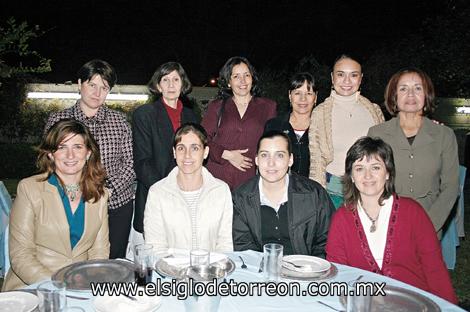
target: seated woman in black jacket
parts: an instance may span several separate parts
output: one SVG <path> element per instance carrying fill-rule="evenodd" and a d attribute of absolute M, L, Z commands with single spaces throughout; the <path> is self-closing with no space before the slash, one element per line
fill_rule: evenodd
<path fill-rule="evenodd" d="M 239 251 L 250 249 L 262 252 L 263 245 L 267 243 L 278 243 L 284 245 L 284 255 L 299 254 L 325 257 L 325 248 L 330 220 L 334 211 L 334 207 L 325 189 L 315 181 L 295 174 L 287 174 L 293 162 L 292 148 L 289 138 L 285 133 L 277 131 L 265 132 L 258 142 L 255 162 L 258 167 L 259 174 L 238 188 L 233 195 L 234 208 L 233 223 L 233 237 L 234 249 Z"/>
<path fill-rule="evenodd" d="M 317 88 L 314 77 L 310 73 L 304 72 L 295 74 L 291 79 L 288 92 L 290 103 L 290 111 L 268 121 L 265 126 L 264 132 L 275 130 L 281 131 L 287 134 L 291 141 L 293 149 L 293 164 L 290 171 L 309 178 L 310 160 L 308 131 L 311 120 L 311 115 L 317 99 Z"/>

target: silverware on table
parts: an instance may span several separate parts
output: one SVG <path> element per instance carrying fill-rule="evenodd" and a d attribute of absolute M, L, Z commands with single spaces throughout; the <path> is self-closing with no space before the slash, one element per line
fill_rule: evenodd
<path fill-rule="evenodd" d="M 92 298 L 84 297 L 69 295 L 67 293 L 66 297 L 69 298 L 80 300 L 89 300 Z"/>
<path fill-rule="evenodd" d="M 346 312 L 345 310 L 339 309 L 336 308 L 332 306 L 321 301 L 317 301 L 317 303 L 322 304 L 322 305 L 327 307 L 335 311 L 340 312 Z"/>
<path fill-rule="evenodd" d="M 162 274 L 155 268 L 154 269 L 154 270 L 157 274 L 158 275 L 163 279 L 167 278 L 166 277 L 166 276 Z"/>
<path fill-rule="evenodd" d="M 126 294 L 122 292 L 119 294 L 122 295 L 133 301 L 137 301 L 137 298 L 134 297 Z"/>
<path fill-rule="evenodd" d="M 302 268 L 307 267 L 309 266 L 299 265 L 298 265 L 292 262 L 284 260 L 282 260 L 282 261 L 291 265 L 295 267 L 296 268 Z"/>
<path fill-rule="evenodd" d="M 242 262 L 241 268 L 243 269 L 247 269 L 247 265 L 245 264 L 244 260 L 240 255 L 239 257 Z"/>
<path fill-rule="evenodd" d="M 259 268 L 258 273 L 262 273 L 263 272 L 264 262 L 264 257 L 263 257 L 260 263 L 260 264 Z"/>

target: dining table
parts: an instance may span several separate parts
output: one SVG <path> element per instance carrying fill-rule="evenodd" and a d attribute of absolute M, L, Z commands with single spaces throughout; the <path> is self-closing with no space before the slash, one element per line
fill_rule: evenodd
<path fill-rule="evenodd" d="M 255 311 L 259 312 L 268 311 L 272 312 L 283 311 L 309 312 L 314 311 L 327 312 L 342 311 L 346 310 L 341 301 L 339 296 L 335 295 L 313 296 L 309 295 L 289 296 L 270 296 L 266 294 L 256 294 L 252 296 L 222 296 L 218 311 L 237 312 L 244 312 Z M 326 280 L 316 281 L 327 283 L 348 282 L 356 279 L 361 276 L 361 282 L 383 283 L 387 285 L 409 290 L 419 294 L 431 300 L 443 311 L 466 311 L 459 307 L 430 293 L 394 279 L 349 266 L 333 263 L 337 270 L 337 274 Z M 239 282 L 251 283 L 256 282 L 264 282 L 264 277 L 260 270 L 260 266 L 263 256 L 261 252 L 247 250 L 245 251 L 229 253 L 225 254 L 235 263 L 236 268 L 227 278 Z M 93 296 L 90 291 L 67 291 L 68 295 L 85 299 L 78 299 L 67 297 L 67 306 L 78 306 L 88 312 L 95 311 L 94 301 L 98 298 Z M 185 311 L 184 300 L 180 300 L 173 296 L 164 296 L 161 301 L 161 305 L 152 311 Z M 282 282 L 297 282 L 303 287 L 307 287 L 310 281 L 295 281 L 288 279 L 281 279 Z M 164 281 L 171 281 L 171 277 L 162 277 L 154 273 L 154 282 L 158 277 Z M 35 289 L 39 283 L 27 286 L 26 291 Z"/>

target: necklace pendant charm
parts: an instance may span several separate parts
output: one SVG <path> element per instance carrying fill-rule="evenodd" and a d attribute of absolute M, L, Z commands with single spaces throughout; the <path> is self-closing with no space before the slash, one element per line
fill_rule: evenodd
<path fill-rule="evenodd" d="M 370 227 L 370 233 L 374 233 L 376 230 L 376 226 L 374 222 Z"/>

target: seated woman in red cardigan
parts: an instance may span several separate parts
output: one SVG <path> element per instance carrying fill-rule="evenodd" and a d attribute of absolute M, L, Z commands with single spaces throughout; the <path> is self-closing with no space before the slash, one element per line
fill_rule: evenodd
<path fill-rule="evenodd" d="M 335 214 L 331 223 L 326 248 L 327 260 L 355 267 L 393 278 L 427 291 L 456 304 L 457 300 L 451 281 L 443 260 L 440 245 L 433 226 L 424 209 L 413 199 L 396 196 L 394 187 L 395 169 L 391 147 L 379 138 L 363 137 L 356 141 L 347 153 L 345 173 L 343 178 L 345 203 Z"/>

